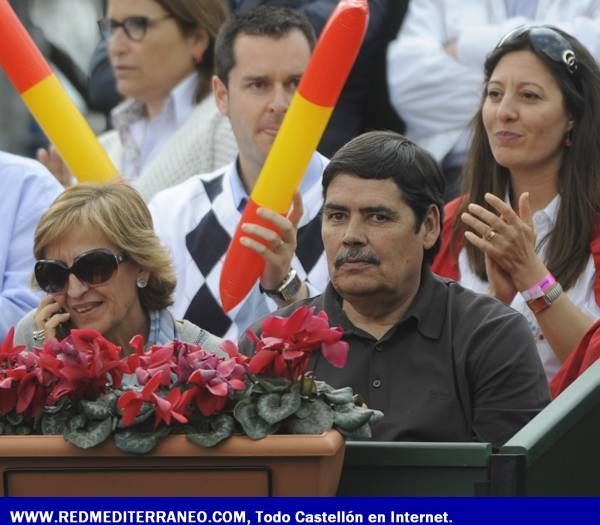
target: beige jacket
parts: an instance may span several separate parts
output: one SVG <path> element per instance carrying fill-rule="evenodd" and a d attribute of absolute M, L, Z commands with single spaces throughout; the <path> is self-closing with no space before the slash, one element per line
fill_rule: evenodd
<path fill-rule="evenodd" d="M 217 108 L 211 94 L 199 103 L 183 126 L 177 130 L 156 156 L 145 167 L 139 176 L 131 183 L 142 195 L 147 202 L 159 191 L 178 184 L 193 175 L 212 171 L 233 161 L 237 154 L 237 145 L 227 117 L 223 116 Z M 122 164 L 123 147 L 118 132 L 113 130 L 100 136 L 99 140 L 118 170 Z"/>

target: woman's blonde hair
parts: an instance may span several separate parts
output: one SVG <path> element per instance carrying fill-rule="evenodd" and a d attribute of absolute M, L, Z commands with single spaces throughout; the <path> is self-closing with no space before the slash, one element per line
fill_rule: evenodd
<path fill-rule="evenodd" d="M 36 228 L 34 242 L 34 252 L 36 259 L 43 259 L 47 248 L 63 236 L 68 236 L 72 229 L 83 226 L 88 226 L 97 230 L 134 263 L 149 273 L 148 286 L 139 289 L 140 302 L 146 311 L 161 310 L 172 304 L 172 295 L 176 284 L 176 280 L 170 256 L 154 232 L 151 214 L 139 193 L 130 186 L 122 183 L 99 184 L 78 184 L 67 189 L 59 196 L 41 218 Z"/>

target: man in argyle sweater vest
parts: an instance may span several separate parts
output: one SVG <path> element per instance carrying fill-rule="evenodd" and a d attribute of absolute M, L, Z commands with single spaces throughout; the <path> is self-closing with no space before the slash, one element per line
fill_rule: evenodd
<path fill-rule="evenodd" d="M 248 231 L 269 241 L 271 249 L 254 244 L 255 250 L 265 259 L 266 265 L 260 280 L 241 303 L 227 314 L 220 308 L 219 281 L 225 253 L 241 217 L 241 212 L 256 181 L 303 72 L 308 64 L 314 43 L 314 31 L 304 16 L 288 8 L 261 6 L 235 15 L 221 28 L 215 48 L 215 76 L 213 80 L 213 91 L 219 110 L 229 118 L 240 151 L 236 162 L 210 174 L 196 175 L 178 186 L 159 192 L 150 203 L 157 233 L 173 256 L 178 280 L 173 311 L 176 317 L 184 317 L 214 334 L 236 340 L 252 322 L 280 306 L 317 294 L 326 287 L 328 275 L 320 232 L 320 210 L 322 203 L 321 174 L 328 160 L 317 153 L 313 154 L 300 188 L 302 204 L 297 198 L 287 218 L 267 210 L 265 217 L 279 228 L 282 235 L 275 240 L 251 226 Z M 290 269 L 296 270 L 297 278 L 290 281 Z"/>

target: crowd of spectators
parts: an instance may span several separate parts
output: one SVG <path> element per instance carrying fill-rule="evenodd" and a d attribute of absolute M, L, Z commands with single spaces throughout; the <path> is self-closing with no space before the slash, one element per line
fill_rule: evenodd
<path fill-rule="evenodd" d="M 0 234 L 0 339 L 16 324 L 18 341 L 30 346 L 67 334 L 72 327 L 94 328 L 123 347 L 139 332 L 148 345 L 178 338 L 217 350 L 222 337 L 237 340 L 249 348 L 243 332 L 273 310 L 288 316 L 300 302 L 325 311 L 344 328 L 350 351 L 347 370 L 318 369 L 332 385 L 352 386 L 370 405 L 386 414 L 377 439 L 504 442 L 550 401 L 549 385 L 574 350 L 583 355 L 600 315 L 599 269 L 600 135 L 600 3 L 593 1 L 368 0 L 370 15 L 364 43 L 320 144 L 313 155 L 287 215 L 259 209 L 264 225 L 244 224 L 242 243 L 266 261 L 258 283 L 235 309 L 225 313 L 218 295 L 224 256 L 325 23 L 337 4 L 337 0 L 117 0 L 76 2 L 81 13 L 73 15 L 73 1 L 39 5 L 36 1 L 10 2 L 83 108 L 106 117 L 107 129 L 98 129 L 99 139 L 121 174 L 120 181 L 101 186 L 79 184 L 5 84 L 0 83 L 0 149 L 37 157 L 38 161 L 0 152 L 0 197 L 9 225 Z M 100 32 L 61 31 L 61 24 L 84 25 L 97 16 Z M 451 412 L 453 424 L 443 428 L 438 423 Z"/>

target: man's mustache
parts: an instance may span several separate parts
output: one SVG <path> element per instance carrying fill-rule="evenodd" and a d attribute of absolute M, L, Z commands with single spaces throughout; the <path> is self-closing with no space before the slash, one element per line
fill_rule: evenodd
<path fill-rule="evenodd" d="M 354 262 L 362 262 L 372 264 L 380 264 L 379 258 L 374 254 L 364 247 L 351 247 L 338 254 L 334 260 L 334 266 L 337 268 L 349 261 Z"/>

